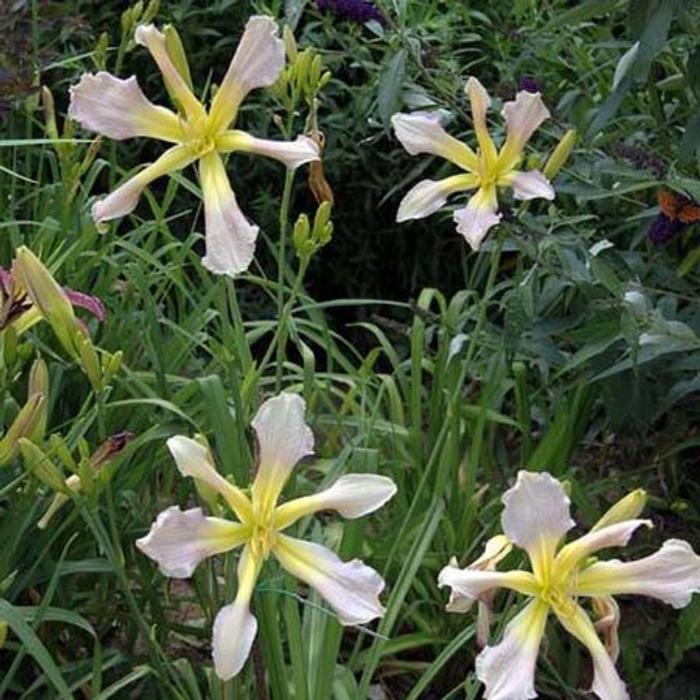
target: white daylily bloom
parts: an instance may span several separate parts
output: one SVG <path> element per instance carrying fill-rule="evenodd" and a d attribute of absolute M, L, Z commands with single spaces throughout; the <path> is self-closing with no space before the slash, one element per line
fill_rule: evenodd
<path fill-rule="evenodd" d="M 93 218 L 99 223 L 122 217 L 134 210 L 144 189 L 156 179 L 197 162 L 204 200 L 206 253 L 202 263 L 213 273 L 233 276 L 247 269 L 253 256 L 258 227 L 248 221 L 238 206 L 220 154 L 232 152 L 250 153 L 277 159 L 292 170 L 307 162 L 319 159 L 319 147 L 306 135 L 289 142 L 260 139 L 232 127 L 242 101 L 251 90 L 272 85 L 284 67 L 284 44 L 278 37 L 278 27 L 272 17 L 254 15 L 248 21 L 232 61 L 208 111 L 196 97 L 175 66 L 166 46 L 165 35 L 152 25 L 142 25 L 136 28 L 135 41 L 148 49 L 163 75 L 164 81 L 182 111 L 181 115 L 151 103 L 142 92 L 135 77 L 124 80 L 105 72 L 83 75 L 79 83 L 70 89 L 69 116 L 86 128 L 117 140 L 143 136 L 175 144 L 157 159 L 93 206 Z"/>
<path fill-rule="evenodd" d="M 194 440 L 183 436 L 168 439 L 168 446 L 182 475 L 201 480 L 221 494 L 239 521 L 205 516 L 199 508 L 183 511 L 174 506 L 160 513 L 148 534 L 137 541 L 139 549 L 156 561 L 164 575 L 179 578 L 190 577 L 202 559 L 244 545 L 238 568 L 238 590 L 235 600 L 221 609 L 215 619 L 213 631 L 213 658 L 217 675 L 225 680 L 238 674 L 248 657 L 257 629 L 257 623 L 249 608 L 257 578 L 266 559 L 272 554 L 288 572 L 313 588 L 328 601 L 343 625 L 363 624 L 385 614 L 378 597 L 386 584 L 377 572 L 357 559 L 345 563 L 333 552 L 321 545 L 292 538 L 282 532 L 301 518 L 323 510 L 334 510 L 347 518 L 357 518 L 377 510 L 396 494 L 396 486 L 390 478 L 372 474 L 352 474 L 341 477 L 328 488 L 317 493 L 278 505 L 278 500 L 292 469 L 300 459 L 313 453 L 313 435 L 304 420 L 305 406 L 303 399 L 295 394 L 283 393 L 263 403 L 252 422 L 259 448 L 258 467 L 250 498 L 218 473 L 206 448 Z"/>
<path fill-rule="evenodd" d="M 556 196 L 552 185 L 539 170 L 523 172 L 516 169 L 521 160 L 525 146 L 534 132 L 550 115 L 539 94 L 522 91 L 517 94 L 515 100 L 505 103 L 502 112 L 506 125 L 506 140 L 499 151 L 487 131 L 486 113 L 491 103 L 488 93 L 476 78 L 470 76 L 465 89 L 470 102 L 478 151 L 472 150 L 468 145 L 449 135 L 440 124 L 437 116 L 428 113 L 396 114 L 392 117 L 392 123 L 397 137 L 410 155 L 424 154 L 439 156 L 467 172 L 437 181 L 427 180 L 420 182 L 405 195 L 399 206 L 397 221 L 423 218 L 442 208 L 452 194 L 476 189 L 466 206 L 454 212 L 457 231 L 464 236 L 472 249 L 477 250 L 490 228 L 500 222 L 501 216 L 498 212 L 497 187 L 511 187 L 516 199 L 525 200 L 540 198 L 551 200 Z"/>
<path fill-rule="evenodd" d="M 618 651 L 617 626 L 619 622 L 619 609 L 612 596 L 619 594 L 639 594 L 654 597 L 679 608 L 689 604 L 693 593 L 700 592 L 700 558 L 686 541 L 667 540 L 656 553 L 639 560 L 625 563 L 615 560 L 591 562 L 590 556 L 605 548 L 625 545 L 640 526 L 652 526 L 650 521 L 636 518 L 646 498 L 641 489 L 631 493 L 608 511 L 589 533 L 561 547 L 564 536 L 574 525 L 569 509 L 569 500 L 561 484 L 549 474 L 520 471 L 515 486 L 504 494 L 502 522 L 505 537 L 490 540 L 483 556 L 468 568 L 460 569 L 454 560 L 439 573 L 438 585 L 451 587 L 452 593 L 447 610 L 464 613 L 476 599 L 481 602 L 498 588 L 506 588 L 528 596 L 531 600 L 507 626 L 503 640 L 498 645 L 486 647 L 476 659 L 477 676 L 486 686 L 486 700 L 527 700 L 537 697 L 534 687 L 536 659 L 549 612 L 553 613 L 565 629 L 587 647 L 593 661 L 594 675 L 592 690 L 601 700 L 630 700 L 627 691 L 615 668 Z M 532 571 L 494 571 L 507 541 L 525 549 L 529 557 Z M 580 598 L 590 598 L 595 613 L 601 618 L 595 626 L 579 602 Z M 604 634 L 605 644 L 599 638 L 597 630 Z"/>

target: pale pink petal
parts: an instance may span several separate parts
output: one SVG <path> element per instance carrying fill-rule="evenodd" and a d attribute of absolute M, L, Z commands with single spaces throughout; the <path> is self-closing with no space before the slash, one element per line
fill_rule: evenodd
<path fill-rule="evenodd" d="M 688 543 L 681 540 L 672 539 L 666 541 L 656 553 L 639 560 L 628 562 L 614 560 L 594 563 L 580 572 L 576 580 L 576 594 L 583 596 L 595 596 L 625 594 L 645 595 L 659 599 L 677 608 L 682 608 L 689 604 L 694 593 L 700 592 L 700 558 Z"/>
<path fill-rule="evenodd" d="M 138 26 L 135 31 L 134 38 L 137 44 L 144 46 L 148 49 L 159 68 L 168 89 L 175 98 L 186 114 L 190 122 L 202 122 L 206 117 L 206 111 L 175 66 L 167 49 L 165 35 L 152 24 Z"/>
<path fill-rule="evenodd" d="M 243 551 L 238 566 L 238 589 L 235 601 L 231 604 L 224 606 L 217 615 L 213 627 L 213 658 L 216 675 L 223 681 L 231 679 L 241 671 L 250 653 L 257 631 L 257 621 L 250 611 L 250 602 L 261 565 L 251 554 L 248 546 Z"/>
<path fill-rule="evenodd" d="M 385 611 L 378 598 L 384 587 L 384 581 L 376 571 L 357 559 L 345 563 L 332 551 L 320 545 L 291 538 L 280 534 L 273 551 L 282 565 L 289 573 L 311 586 L 332 606 L 342 625 L 354 625 L 363 624 L 383 615 Z"/>
<path fill-rule="evenodd" d="M 506 141 L 499 157 L 499 163 L 504 170 L 510 170 L 520 159 L 523 150 L 532 135 L 543 122 L 550 117 L 550 112 L 544 104 L 539 93 L 533 93 L 522 91 L 516 95 L 515 101 L 506 102 L 503 108 L 502 113 L 506 123 Z"/>
<path fill-rule="evenodd" d="M 543 198 L 551 201 L 555 198 L 555 192 L 553 187 L 542 173 L 538 169 L 526 172 L 512 171 L 499 179 L 498 184 L 504 186 L 509 186 L 513 188 L 513 193 L 515 198 L 521 200 L 529 200 L 537 198 Z"/>
<path fill-rule="evenodd" d="M 372 474 L 350 474 L 341 477 L 330 487 L 313 495 L 292 500 L 278 507 L 275 514 L 275 525 L 279 530 L 288 527 L 300 518 L 322 510 L 335 510 L 342 516 L 349 519 L 358 518 L 375 511 L 391 499 L 396 492 L 397 487 L 393 480 L 384 476 Z"/>
<path fill-rule="evenodd" d="M 225 152 L 238 151 L 260 155 L 277 160 L 285 165 L 289 169 L 293 170 L 308 162 L 320 159 L 320 148 L 311 138 L 301 135 L 297 137 L 295 141 L 278 141 L 257 138 L 243 131 L 233 130 L 224 133 L 215 139 L 218 152 Z"/>
<path fill-rule="evenodd" d="M 278 38 L 278 27 L 273 17 L 256 15 L 249 18 L 231 63 L 212 102 L 209 119 L 210 127 L 215 131 L 227 128 L 235 118 L 240 104 L 249 92 L 255 89 L 272 85 L 277 79 L 284 67 L 285 59 L 284 43 Z"/>
<path fill-rule="evenodd" d="M 305 404 L 300 395 L 292 393 L 282 393 L 263 402 L 252 422 L 256 434 L 259 451 L 257 473 L 253 488 L 253 500 L 266 508 L 273 507 L 293 467 L 304 457 L 313 453 L 314 443 L 313 434 L 304 421 Z"/>
<path fill-rule="evenodd" d="M 457 226 L 457 230 L 466 240 L 473 250 L 478 250 L 483 240 L 491 228 L 499 223 L 502 217 L 497 211 L 498 205 L 495 187 L 481 187 L 469 200 L 466 207 L 455 211 L 453 217 Z"/>
<path fill-rule="evenodd" d="M 502 499 L 504 506 L 502 517 L 503 532 L 514 543 L 527 551 L 535 573 L 548 568 L 559 541 L 575 524 L 570 515 L 570 502 L 560 482 L 545 472 L 538 473 L 521 470 L 518 474 L 516 484 L 504 494 Z"/>
<path fill-rule="evenodd" d="M 439 587 L 450 586 L 452 590 L 450 600 L 446 608 L 449 612 L 466 612 L 476 600 L 488 592 L 501 587 L 517 591 L 527 595 L 534 595 L 538 592 L 534 576 L 530 572 L 519 571 L 497 572 L 499 571 L 475 569 L 471 567 L 461 568 L 457 565 L 457 561 L 454 557 L 448 565 L 441 570 L 438 577 L 438 583 Z"/>
<path fill-rule="evenodd" d="M 451 194 L 476 187 L 478 180 L 477 176 L 468 174 L 449 177 L 438 181 L 428 179 L 418 182 L 404 197 L 400 203 L 396 218 L 397 222 L 402 222 L 407 220 L 424 218 L 437 211 L 444 206 Z"/>
<path fill-rule="evenodd" d="M 200 158 L 200 178 L 203 194 L 205 213 L 205 237 L 206 253 L 202 260 L 203 265 L 213 273 L 233 277 L 247 269 L 252 261 L 259 227 L 250 223 L 240 210 L 220 156 L 215 151 Z"/>
<path fill-rule="evenodd" d="M 177 116 L 169 110 L 151 103 L 142 92 L 135 77 L 121 79 L 102 71 L 95 74 L 84 74 L 78 84 L 71 87 L 68 117 L 78 122 L 85 128 L 116 140 L 120 140 L 139 136 L 144 136 L 177 143 L 181 140 L 181 130 Z"/>
<path fill-rule="evenodd" d="M 487 687 L 483 697 L 487 700 L 529 700 L 537 697 L 534 685 L 535 669 L 541 641 L 547 620 L 548 606 L 538 600 L 533 600 L 507 625 L 502 643 L 495 646 L 487 646 L 477 657 L 475 665 L 477 678 Z"/>
<path fill-rule="evenodd" d="M 187 148 L 183 146 L 174 146 L 164 153 L 153 163 L 129 179 L 106 197 L 95 202 L 92 209 L 92 215 L 95 222 L 99 224 L 106 221 L 125 216 L 134 210 L 143 191 L 151 182 L 164 175 L 182 169 L 195 160 Z"/>
<path fill-rule="evenodd" d="M 613 661 L 598 637 L 592 623 L 583 609 L 579 606 L 572 603 L 565 615 L 557 615 L 560 622 L 565 629 L 587 647 L 591 655 L 594 669 L 594 675 L 592 690 L 601 700 L 630 700 L 624 683 L 617 672 Z"/>
<path fill-rule="evenodd" d="M 449 161 L 464 169 L 471 171 L 477 170 L 479 166 L 478 156 L 465 144 L 447 133 L 440 123 L 439 117 L 435 114 L 420 112 L 410 114 L 396 114 L 392 116 L 391 121 L 397 138 L 410 155 L 427 154 L 436 155 Z"/>
<path fill-rule="evenodd" d="M 241 520 L 249 522 L 252 518 L 252 507 L 248 499 L 243 492 L 218 473 L 207 448 L 198 442 L 188 437 L 177 435 L 168 439 L 167 445 L 176 463 L 178 469 L 183 476 L 195 478 L 207 484 L 223 497 L 232 509 Z"/>
<path fill-rule="evenodd" d="M 145 554 L 157 562 L 162 573 L 166 576 L 174 578 L 189 578 L 199 563 L 204 559 L 215 554 L 231 550 L 244 542 L 249 533 L 247 527 L 224 519 L 204 516 L 200 507 L 182 511 L 176 506 L 172 506 L 159 514 L 147 535 L 137 540 L 136 545 Z"/>

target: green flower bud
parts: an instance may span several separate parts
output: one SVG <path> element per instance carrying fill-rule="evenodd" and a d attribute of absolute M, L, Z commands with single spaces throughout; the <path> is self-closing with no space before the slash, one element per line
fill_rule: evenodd
<path fill-rule="evenodd" d="M 78 338 L 78 329 L 72 306 L 66 295 L 48 270 L 34 254 L 26 246 L 21 246 L 16 252 L 14 267 L 17 279 L 41 314 L 50 324 L 60 343 L 73 359 L 77 359 L 79 355 Z"/>
<path fill-rule="evenodd" d="M 297 255 L 301 256 L 305 249 L 310 236 L 310 225 L 308 216 L 302 212 L 299 216 L 294 226 L 292 238 L 293 244 Z"/>
<path fill-rule="evenodd" d="M 296 62 L 298 55 L 298 50 L 297 45 L 292 28 L 288 25 L 285 25 L 283 32 L 283 40 L 288 63 L 293 64 Z"/>
<path fill-rule="evenodd" d="M 577 131 L 572 129 L 566 132 L 552 153 L 544 167 L 543 172 L 544 176 L 549 180 L 553 180 L 568 160 L 576 143 L 578 136 Z"/>
<path fill-rule="evenodd" d="M 19 443 L 19 447 L 27 469 L 32 473 L 41 481 L 47 485 L 53 490 L 60 493 L 67 493 L 69 489 L 66 485 L 66 483 L 61 472 L 49 457 L 44 453 L 42 449 L 26 438 L 20 438 Z"/>
<path fill-rule="evenodd" d="M 165 42 L 167 51 L 176 69 L 190 89 L 193 89 L 190 69 L 185 50 L 180 37 L 175 27 L 169 24 L 164 27 L 163 32 L 165 36 Z"/>
<path fill-rule="evenodd" d="M 642 512 L 646 505 L 647 499 L 647 492 L 643 489 L 639 488 L 631 492 L 614 504 L 596 523 L 591 530 L 591 532 L 627 520 L 636 519 Z"/>
<path fill-rule="evenodd" d="M 0 466 L 5 466 L 14 460 L 20 447 L 20 440 L 34 433 L 37 428 L 45 419 L 44 407 L 46 400 L 45 396 L 41 394 L 33 394 L 28 397 L 27 401 L 20 410 L 12 423 L 0 441 Z"/>

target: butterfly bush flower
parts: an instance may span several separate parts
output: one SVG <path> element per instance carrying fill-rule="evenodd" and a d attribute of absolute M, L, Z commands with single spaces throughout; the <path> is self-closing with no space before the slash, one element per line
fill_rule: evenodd
<path fill-rule="evenodd" d="M 401 201 L 397 215 L 397 222 L 426 217 L 442 208 L 452 194 L 475 190 L 466 206 L 455 211 L 454 218 L 459 233 L 463 235 L 472 249 L 477 250 L 490 228 L 500 222 L 502 216 L 498 212 L 497 187 L 512 187 L 516 199 L 527 200 L 538 198 L 552 200 L 555 194 L 551 184 L 539 170 L 523 171 L 517 169 L 522 159 L 525 146 L 534 132 L 550 115 L 539 94 L 521 89 L 514 101 L 506 102 L 502 111 L 506 126 L 506 138 L 499 151 L 487 130 L 486 113 L 491 101 L 487 91 L 476 78 L 470 77 L 466 84 L 466 93 L 470 101 L 474 129 L 478 145 L 478 151 L 448 134 L 441 125 L 437 115 L 423 112 L 393 115 L 392 122 L 396 135 L 409 154 L 416 155 L 424 153 L 437 156 L 449 161 L 465 172 L 438 181 L 427 179 L 416 184 Z"/>
<path fill-rule="evenodd" d="M 135 32 L 135 41 L 148 49 L 161 72 L 168 90 L 180 108 L 179 114 L 150 102 L 142 92 L 135 77 L 120 79 L 106 72 L 83 75 L 79 83 L 71 89 L 69 116 L 87 128 L 117 140 L 142 136 L 161 140 L 171 145 L 159 158 L 93 206 L 93 217 L 98 224 L 124 216 L 133 211 L 143 190 L 157 178 L 197 162 L 204 202 L 206 254 L 202 262 L 211 272 L 233 276 L 247 269 L 252 259 L 258 227 L 248 221 L 240 209 L 226 173 L 222 155 L 233 152 L 251 153 L 277 159 L 291 169 L 320 158 L 318 146 L 308 137 L 300 136 L 293 142 L 260 139 L 233 127 L 241 103 L 251 90 L 272 85 L 284 68 L 285 55 L 283 42 L 278 38 L 278 27 L 270 16 L 253 16 L 248 21 L 238 47 L 208 111 L 195 95 L 175 64 L 166 44 L 166 36 L 153 25 L 140 25 Z"/>
<path fill-rule="evenodd" d="M 175 436 L 167 441 L 180 473 L 202 481 L 221 495 L 236 516 L 237 521 L 205 516 L 200 508 L 185 510 L 173 506 L 159 514 L 148 535 L 137 541 L 137 546 L 158 563 L 163 574 L 175 578 L 189 578 L 199 563 L 207 557 L 243 546 L 238 565 L 238 590 L 235 600 L 221 609 L 215 619 L 213 630 L 213 656 L 216 674 L 225 680 L 238 674 L 248 657 L 257 629 L 257 623 L 249 608 L 256 580 L 265 561 L 273 554 L 285 570 L 313 588 L 328 601 L 344 625 L 362 624 L 383 615 L 384 611 L 378 597 L 385 584 L 378 573 L 357 559 L 345 563 L 332 551 L 318 544 L 293 538 L 283 532 L 301 518 L 322 510 L 334 510 L 346 518 L 358 518 L 376 510 L 393 497 L 397 486 L 387 477 L 370 474 L 344 475 L 328 488 L 315 494 L 278 504 L 279 497 L 295 464 L 313 451 L 313 435 L 304 421 L 305 403 L 297 394 L 283 393 L 263 403 L 252 423 L 259 446 L 257 475 L 252 486 L 250 498 L 218 473 L 206 448 L 196 441 L 183 436 Z"/>
<path fill-rule="evenodd" d="M 465 612 L 473 602 L 488 600 L 497 588 L 507 588 L 531 598 L 506 627 L 503 640 L 495 646 L 487 646 L 476 659 L 476 675 L 486 686 L 486 700 L 527 700 L 537 697 L 534 686 L 536 660 L 548 616 L 552 612 L 565 629 L 588 648 L 593 661 L 594 676 L 592 690 L 601 700 L 630 700 L 625 685 L 616 671 L 618 608 L 612 596 L 619 594 L 636 594 L 654 597 L 679 608 L 688 605 L 694 592 L 700 592 L 700 559 L 686 541 L 668 539 L 656 553 L 636 561 L 598 560 L 592 557 L 605 548 L 625 545 L 640 526 L 651 527 L 651 521 L 636 518 L 643 506 L 643 495 L 635 491 L 609 510 L 589 533 L 567 544 L 562 544 L 563 537 L 575 524 L 570 516 L 569 500 L 560 482 L 548 474 L 520 471 L 515 486 L 504 494 L 503 531 L 509 542 L 527 551 L 532 571 L 495 571 L 503 545 L 491 547 L 494 560 L 493 566 L 459 568 L 454 560 L 440 572 L 439 584 L 453 589 L 447 610 Z M 595 627 L 579 600 L 590 599 L 592 607 L 601 619 Z M 608 647 L 600 639 L 596 628 L 604 634 Z"/>

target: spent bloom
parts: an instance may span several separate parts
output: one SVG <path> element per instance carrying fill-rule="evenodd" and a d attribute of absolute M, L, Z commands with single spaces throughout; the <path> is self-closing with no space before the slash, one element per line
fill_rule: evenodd
<path fill-rule="evenodd" d="M 284 68 L 285 57 L 284 44 L 278 37 L 278 27 L 270 16 L 254 16 L 249 19 L 232 60 L 208 110 L 191 90 L 184 54 L 172 48 L 175 44 L 153 25 L 140 25 L 135 32 L 135 41 L 148 49 L 161 72 L 166 86 L 179 108 L 178 113 L 152 103 L 143 94 L 135 77 L 120 79 L 104 71 L 83 75 L 79 83 L 71 89 L 69 116 L 91 130 L 117 140 L 142 136 L 161 140 L 171 145 L 160 157 L 93 206 L 93 217 L 97 223 L 121 217 L 133 211 L 143 190 L 157 178 L 197 162 L 204 203 L 206 253 L 202 263 L 212 272 L 232 276 L 247 269 L 253 256 L 258 227 L 247 220 L 238 205 L 227 176 L 222 155 L 233 152 L 251 153 L 277 159 L 291 169 L 319 158 L 319 149 L 312 139 L 301 135 L 293 142 L 260 139 L 233 127 L 241 103 L 251 90 L 273 85 Z"/>
<path fill-rule="evenodd" d="M 459 568 L 454 560 L 440 572 L 438 584 L 450 586 L 453 592 L 447 610 L 464 613 L 474 601 L 488 602 L 496 588 L 506 588 L 528 596 L 530 600 L 506 627 L 503 640 L 495 646 L 487 646 L 476 659 L 476 674 L 485 685 L 486 700 L 526 700 L 537 697 L 534 687 L 535 666 L 548 615 L 553 613 L 565 629 L 587 648 L 592 657 L 594 674 L 592 690 L 601 700 L 630 700 L 626 688 L 614 667 L 618 652 L 617 635 L 619 610 L 613 596 L 619 594 L 633 594 L 651 596 L 679 608 L 689 605 L 693 592 L 700 592 L 700 559 L 686 541 L 668 539 L 656 553 L 636 561 L 598 560 L 592 556 L 605 548 L 626 545 L 637 527 L 651 525 L 650 521 L 637 518 L 644 505 L 645 495 L 640 491 L 632 492 L 607 512 L 589 533 L 567 544 L 562 544 L 563 537 L 575 524 L 570 515 L 569 500 L 560 482 L 548 474 L 521 471 L 514 486 L 503 495 L 502 529 L 509 542 L 527 551 L 532 571 L 496 571 L 502 547 L 493 547 L 492 566 Z M 599 620 L 595 626 L 580 603 L 580 599 L 588 599 Z M 599 631 L 603 633 L 606 643 L 599 638 Z"/>
<path fill-rule="evenodd" d="M 423 218 L 441 209 L 452 194 L 476 190 L 465 207 L 456 210 L 453 217 L 459 231 L 474 250 L 478 249 L 489 229 L 500 222 L 502 216 L 498 212 L 497 187 L 512 187 L 516 199 L 527 200 L 538 198 L 553 200 L 555 193 L 550 183 L 540 170 L 522 171 L 517 169 L 522 159 L 525 146 L 534 132 L 550 115 L 539 94 L 523 90 L 517 93 L 515 100 L 505 103 L 502 112 L 506 125 L 506 138 L 499 151 L 486 128 L 486 112 L 491 103 L 488 93 L 476 78 L 470 76 L 465 88 L 471 104 L 472 119 L 478 145 L 477 151 L 447 133 L 440 123 L 437 115 L 424 112 L 393 115 L 392 122 L 396 135 L 409 154 L 416 155 L 424 153 L 439 156 L 465 171 L 438 181 L 428 179 L 420 181 L 405 195 L 399 206 L 397 222 Z"/>
<path fill-rule="evenodd" d="M 397 487 L 390 478 L 371 474 L 352 474 L 341 477 L 328 488 L 315 494 L 279 504 L 278 500 L 292 470 L 298 461 L 313 452 L 313 435 L 304 421 L 305 403 L 299 395 L 283 393 L 264 402 L 252 422 L 258 445 L 257 475 L 252 485 L 250 498 L 218 473 L 205 446 L 182 435 L 168 439 L 168 446 L 182 475 L 192 477 L 220 494 L 237 517 L 237 521 L 205 516 L 199 507 L 183 511 L 173 506 L 160 513 L 147 535 L 137 541 L 137 546 L 158 563 L 163 574 L 175 578 L 189 578 L 199 563 L 207 557 L 243 546 L 238 565 L 238 590 L 235 600 L 218 611 L 213 628 L 213 657 L 216 674 L 225 681 L 239 673 L 249 655 L 257 630 L 257 622 L 250 610 L 250 602 L 261 568 L 270 555 L 274 555 L 285 570 L 313 588 L 328 601 L 343 625 L 363 624 L 383 615 L 384 611 L 378 597 L 384 587 L 384 581 L 377 572 L 357 559 L 345 563 L 332 551 L 318 544 L 294 538 L 282 532 L 302 518 L 321 510 L 334 510 L 346 518 L 358 518 L 376 510 L 393 497 Z"/>

